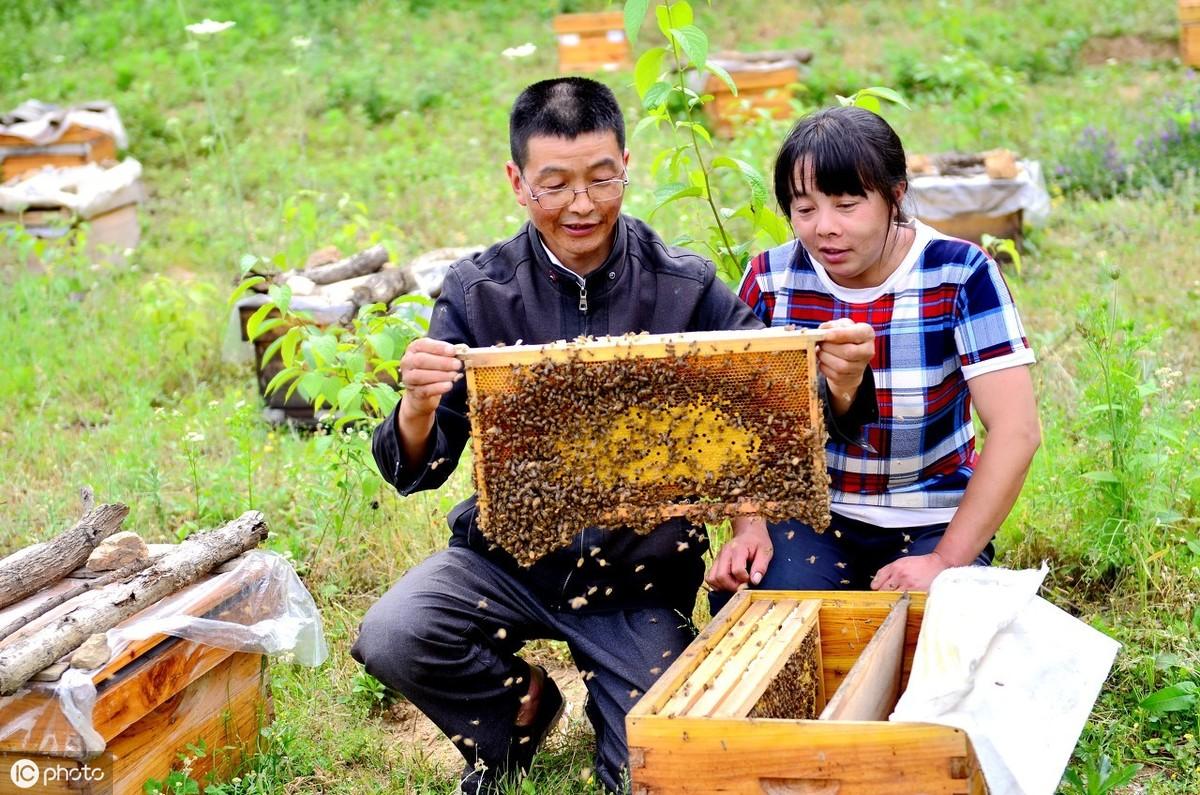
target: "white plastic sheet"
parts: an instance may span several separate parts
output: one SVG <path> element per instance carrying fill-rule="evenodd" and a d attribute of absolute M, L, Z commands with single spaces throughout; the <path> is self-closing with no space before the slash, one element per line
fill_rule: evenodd
<path fill-rule="evenodd" d="M 104 101 L 89 102 L 63 107 L 35 100 L 27 100 L 16 108 L 0 116 L 0 134 L 24 139 L 32 145 L 43 146 L 54 144 L 72 125 L 98 130 L 112 137 L 120 150 L 128 147 L 128 138 L 117 110 L 111 103 Z"/>
<path fill-rule="evenodd" d="M 928 722 L 958 727 L 968 732 L 993 795 L 1051 795 L 1056 789 L 1120 644 L 1035 595 L 1048 569 L 1018 571 L 980 567 L 948 569 L 936 578 L 930 588 L 908 686 L 889 719 L 893 721 Z"/>
<path fill-rule="evenodd" d="M 1034 225 L 1044 223 L 1050 212 L 1050 200 L 1039 161 L 1019 160 L 1017 177 L 1010 179 L 992 179 L 985 174 L 962 176 L 948 176 L 936 175 L 912 177 L 909 182 L 906 211 L 928 221 L 945 220 L 961 214 L 976 213 L 988 216 L 999 216 L 1023 210 L 1025 218 Z"/>
<path fill-rule="evenodd" d="M 143 166 L 135 159 L 129 158 L 114 167 L 106 168 L 95 163 L 58 168 L 46 167 L 0 186 L 0 212 L 17 214 L 31 208 L 66 208 L 79 218 L 88 219 L 116 208 L 143 201 L 144 191 L 140 182 Z"/>
<path fill-rule="evenodd" d="M 163 634 L 224 649 L 274 655 L 309 666 L 318 666 L 329 656 L 320 616 L 314 601 L 288 561 L 276 553 L 256 550 L 243 554 L 221 572 L 168 597 L 105 633 L 112 657 L 116 657 L 136 641 Z M 106 743 L 93 726 L 92 717 L 98 690 L 92 680 L 96 670 L 68 669 L 52 686 L 54 701 L 23 700 L 30 686 L 0 702 L 12 715 L 12 706 L 28 703 L 30 708 L 0 726 L 0 738 L 33 751 L 85 759 L 103 753 Z M 76 734 L 65 738 L 63 747 L 46 746 L 47 738 L 36 739 L 39 726 L 50 724 L 44 713 L 48 709 L 60 709 Z M 214 594 L 235 593 L 236 608 L 219 618 L 205 617 L 203 606 L 211 603 Z"/>

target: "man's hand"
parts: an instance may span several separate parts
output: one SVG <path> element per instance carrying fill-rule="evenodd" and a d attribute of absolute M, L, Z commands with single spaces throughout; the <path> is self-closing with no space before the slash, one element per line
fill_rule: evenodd
<path fill-rule="evenodd" d="M 721 549 L 705 577 L 706 583 L 714 590 L 735 591 L 749 583 L 756 585 L 761 582 L 773 555 L 773 548 L 764 519 L 744 517 L 733 520 L 733 536 Z"/>
<path fill-rule="evenodd" d="M 936 551 L 929 554 L 912 556 L 901 558 L 880 569 L 873 579 L 870 586 L 873 590 L 886 591 L 927 591 L 934 578 L 950 566 Z"/>
<path fill-rule="evenodd" d="M 397 426 L 408 460 L 417 461 L 425 451 L 427 442 L 434 423 L 434 415 L 441 399 L 462 376 L 462 362 L 454 356 L 454 346 L 447 342 L 428 338 L 417 338 L 409 344 L 401 360 L 400 375 L 405 391 L 397 417 Z"/>
<path fill-rule="evenodd" d="M 818 364 L 820 371 L 826 378 L 830 403 L 836 417 L 846 413 L 853 403 L 854 397 L 863 379 L 864 373 L 874 354 L 874 328 L 866 323 L 855 323 L 846 317 L 823 323 L 818 327 L 827 331 L 825 339 L 819 343 Z"/>

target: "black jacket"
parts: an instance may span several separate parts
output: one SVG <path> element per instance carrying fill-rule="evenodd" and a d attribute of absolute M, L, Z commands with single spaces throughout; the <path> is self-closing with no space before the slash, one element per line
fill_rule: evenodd
<path fill-rule="evenodd" d="M 643 221 L 621 215 L 611 255 L 581 284 L 573 273 L 550 261 L 534 227 L 528 223 L 512 238 L 454 264 L 448 272 L 431 319 L 429 337 L 473 347 L 545 343 L 585 335 L 618 335 L 630 332 L 664 333 L 762 328 L 762 324 L 715 275 L 715 265 L 697 254 L 666 245 Z M 687 534 L 695 528 L 683 520 L 670 520 L 648 535 L 600 529 L 586 529 L 569 546 L 548 555 L 529 568 L 521 568 L 505 551 L 490 546 L 476 525 L 476 499 L 473 495 L 450 512 L 451 545 L 472 548 L 512 573 L 554 609 L 597 586 L 587 598 L 587 611 L 666 604 L 689 614 L 703 571 L 702 555 L 708 547 Z M 424 461 L 405 462 L 396 427 L 396 410 L 374 431 L 373 452 L 381 473 L 403 495 L 439 487 L 450 476 L 470 435 L 464 378 L 441 400 L 429 449 Z M 689 540 L 688 552 L 678 553 L 677 541 Z M 599 546 L 597 555 L 579 554 Z"/>

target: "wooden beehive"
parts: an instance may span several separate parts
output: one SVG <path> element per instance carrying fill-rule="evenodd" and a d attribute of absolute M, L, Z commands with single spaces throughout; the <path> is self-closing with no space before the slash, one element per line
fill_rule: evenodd
<path fill-rule="evenodd" d="M 721 611 L 630 712 L 626 721 L 634 795 L 717 792 L 789 795 L 881 795 L 936 793 L 943 795 L 987 795 L 988 789 L 968 738 L 961 730 L 932 724 L 886 723 L 910 671 L 924 608 L 925 595 L 866 592 L 742 591 Z M 821 674 L 815 684 L 801 673 L 815 662 Z M 796 630 L 797 615 L 813 622 L 812 630 Z M 700 701 L 693 698 L 697 681 L 709 682 Z M 802 651 L 809 638 L 816 642 L 815 654 Z M 766 640 L 761 647 L 748 646 L 757 638 Z"/>
<path fill-rule="evenodd" d="M 90 790 L 64 778 L 37 792 L 141 794 L 147 778 L 165 779 L 189 744 L 205 743 L 210 753 L 193 761 L 190 776 L 202 782 L 210 772 L 221 778 L 236 768 L 245 753 L 253 753 L 260 727 L 269 720 L 271 707 L 264 656 L 233 651 L 157 634 L 125 648 L 91 677 L 98 691 L 91 723 L 107 744 L 104 754 L 94 759 L 82 758 L 83 741 L 62 711 L 51 682 L 62 670 L 56 665 L 10 697 L 0 698 L 0 795 L 20 793 L 9 774 L 12 765 L 25 758 L 44 768 L 102 768 L 105 778 Z M 190 601 L 186 613 L 235 622 L 246 607 L 245 596 L 253 593 L 257 583 L 223 578 L 218 588 L 203 580 L 190 587 L 204 596 Z M 74 575 L 0 612 L 0 623 L 74 586 Z M 69 601 L 29 625 L 29 632 L 72 609 Z"/>
<path fill-rule="evenodd" d="M 1180 32 L 1180 56 L 1183 63 L 1190 66 L 1200 66 L 1200 0 L 1179 0 Z"/>
<path fill-rule="evenodd" d="M 791 64 L 765 69 L 758 68 L 741 71 L 729 70 L 738 90 L 736 97 L 723 81 L 714 76 L 710 76 L 704 90 L 714 97 L 708 106 L 711 110 L 718 134 L 724 137 L 731 137 L 739 124 L 751 121 L 764 112 L 774 119 L 786 119 L 792 117 L 794 113 L 791 103 L 793 86 L 799 79 L 799 68 Z"/>
<path fill-rule="evenodd" d="M 621 11 L 611 12 L 562 14 L 553 19 L 553 29 L 556 35 L 560 73 L 579 72 L 613 71 L 630 66 L 630 51 L 624 28 L 624 16 Z"/>
<path fill-rule="evenodd" d="M 823 416 L 817 397 L 815 347 L 823 332 L 781 328 L 750 331 L 611 337 L 550 344 L 461 349 L 460 356 L 466 364 L 480 528 L 525 566 L 568 542 L 587 527 L 631 527 L 645 533 L 667 518 L 684 517 L 697 522 L 755 513 L 771 518 L 800 518 L 821 529 L 828 524 L 828 476 L 825 469 Z"/>
<path fill-rule="evenodd" d="M 91 162 L 102 162 L 115 159 L 117 153 L 115 140 L 102 131 L 73 124 L 68 127 L 59 138 L 50 144 L 36 145 L 23 138 L 0 134 L 0 183 L 28 172 L 47 166 L 76 166 Z"/>

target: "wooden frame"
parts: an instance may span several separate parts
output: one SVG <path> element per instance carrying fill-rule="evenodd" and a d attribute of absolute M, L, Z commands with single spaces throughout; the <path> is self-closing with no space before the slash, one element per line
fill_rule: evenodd
<path fill-rule="evenodd" d="M 493 532 L 493 517 L 510 506 L 504 496 L 528 480 L 543 491 L 545 483 L 564 482 L 582 466 L 604 466 L 629 454 L 671 468 L 671 485 L 658 489 L 665 477 L 653 464 L 614 464 L 603 487 L 591 484 L 599 506 L 586 523 L 572 529 L 557 515 L 552 518 L 563 543 L 588 526 L 613 527 L 656 523 L 674 517 L 718 521 L 718 517 L 799 510 L 787 484 L 800 488 L 824 471 L 824 445 L 803 446 L 818 436 L 823 440 L 823 411 L 817 395 L 816 346 L 826 332 L 790 328 L 632 335 L 530 345 L 459 348 L 458 355 L 464 361 L 472 425 L 473 463 L 481 529 L 525 564 L 537 559 L 523 544 L 500 537 L 510 532 L 511 521 L 500 525 L 502 533 Z M 599 449 L 594 460 L 575 462 L 543 438 L 565 433 L 565 420 L 532 395 L 553 367 L 611 366 L 627 361 L 665 360 L 661 370 L 675 369 L 663 380 L 652 378 L 644 367 L 641 376 L 662 392 L 641 391 L 622 407 L 633 414 L 588 417 L 587 433 L 606 434 L 604 444 L 611 446 L 618 432 L 623 435 L 618 449 Z M 747 478 L 746 489 L 729 487 L 734 497 L 713 485 L 740 472 L 736 467 L 772 470 L 765 476 L 788 479 L 782 486 Z M 510 451 L 516 441 L 535 436 L 542 446 L 525 450 L 526 458 Z M 506 415 L 517 427 L 526 421 L 541 428 L 536 434 L 520 433 L 500 422 Z M 527 460 L 546 464 L 532 478 L 517 469 Z M 724 464 L 706 455 L 719 445 L 731 458 Z M 520 412 L 493 402 L 522 399 Z M 702 459 L 703 466 L 681 467 L 679 460 Z M 766 463 L 766 452 L 782 453 L 772 467 Z M 771 422 L 781 423 L 787 417 L 786 429 L 767 432 Z M 815 496 L 812 501 L 812 523 L 819 528 Z M 601 499 L 619 492 L 626 501 Z"/>
<path fill-rule="evenodd" d="M 935 725 L 878 721 L 770 719 L 749 717 L 670 715 L 664 710 L 693 672 L 699 669 L 740 622 L 752 625 L 764 602 L 818 600 L 817 616 L 824 690 L 834 705 L 843 682 L 855 686 L 850 674 L 865 653 L 869 663 L 861 668 L 876 671 L 878 664 L 899 659 L 900 685 L 907 680 L 924 610 L 925 594 L 911 594 L 903 608 L 904 596 L 892 592 L 742 591 L 719 613 L 628 714 L 627 727 L 633 795 L 710 792 L 786 795 L 895 795 L 900 792 L 945 795 L 988 795 L 988 789 L 968 737 L 961 730 Z M 882 631 L 881 640 L 872 646 L 872 640 Z"/>

